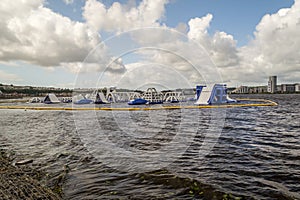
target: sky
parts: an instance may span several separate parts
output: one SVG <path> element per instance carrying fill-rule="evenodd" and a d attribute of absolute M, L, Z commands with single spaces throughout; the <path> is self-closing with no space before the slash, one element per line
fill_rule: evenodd
<path fill-rule="evenodd" d="M 115 86 L 120 88 L 141 89 L 153 86 L 163 89 L 170 89 L 188 87 L 194 87 L 198 84 L 225 83 L 233 88 L 242 85 L 267 85 L 268 76 L 278 75 L 278 84 L 300 82 L 300 0 L 182 0 L 122 0 L 118 1 L 106 0 L 2 0 L 0 4 L 0 83 L 17 85 L 50 86 L 67 88 L 88 87 L 104 87 Z"/>

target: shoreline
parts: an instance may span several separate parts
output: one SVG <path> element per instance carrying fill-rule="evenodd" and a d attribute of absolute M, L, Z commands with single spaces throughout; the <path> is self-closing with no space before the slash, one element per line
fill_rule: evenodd
<path fill-rule="evenodd" d="M 41 179 L 45 176 L 43 173 L 28 166 L 26 162 L 13 165 L 12 158 L 8 156 L 8 152 L 6 150 L 0 149 L 0 192 L 3 199 L 41 199 L 58 200 L 62 199 L 59 194 L 56 193 L 41 182 Z"/>

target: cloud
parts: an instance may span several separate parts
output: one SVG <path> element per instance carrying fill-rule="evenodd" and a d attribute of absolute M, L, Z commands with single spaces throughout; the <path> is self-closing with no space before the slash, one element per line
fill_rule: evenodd
<path fill-rule="evenodd" d="M 237 54 L 238 52 L 236 44 L 237 43 L 234 39 L 233 36 L 228 34 L 224 32 L 216 32 L 213 37 L 211 43 L 210 55 L 217 66 L 221 68 L 224 67 L 228 67 L 239 64 L 239 59 Z"/>
<path fill-rule="evenodd" d="M 221 31 L 217 31 L 212 36 L 208 32 L 209 26 L 213 17 L 210 13 L 201 18 L 197 18 L 191 19 L 188 23 L 189 30 L 187 34 L 189 38 L 197 42 L 205 48 L 221 74 L 224 81 L 233 85 L 238 83 L 258 85 L 259 84 L 266 84 L 268 75 L 278 75 L 281 82 L 298 82 L 300 75 L 300 37 L 298 36 L 300 32 L 300 1 L 296 0 L 294 4 L 291 8 L 284 8 L 273 14 L 268 14 L 263 17 L 256 27 L 253 40 L 243 47 L 237 47 L 233 36 Z"/>
<path fill-rule="evenodd" d="M 299 49 L 300 45 L 300 40 L 299 36 L 300 30 L 300 26 L 299 22 L 300 18 L 300 1 L 297 0 L 291 8 L 278 10 L 278 12 L 272 15 L 265 15 L 257 26 L 256 29 L 254 42 L 260 51 L 260 54 L 263 55 L 265 60 L 274 64 L 291 63 L 300 63 L 300 53 Z M 275 52 L 274 49 L 279 49 Z"/>
<path fill-rule="evenodd" d="M 13 1 L 5 0 L 1 2 L 0 13 L 1 20 L 0 25 L 0 59 L 7 62 L 17 60 L 19 60 L 40 66 L 50 67 L 63 65 L 67 63 L 71 66 L 79 62 L 82 62 L 92 49 L 96 47 L 101 41 L 100 35 L 89 28 L 88 25 L 83 23 L 72 21 L 68 18 L 56 13 L 49 9 L 43 6 L 43 0 L 21 1 Z M 94 62 L 105 61 L 110 59 L 105 48 L 97 48 L 97 57 L 94 57 Z"/>
<path fill-rule="evenodd" d="M 178 73 L 192 85 L 202 83 L 222 82 L 222 78 L 219 73 L 219 68 L 225 68 L 236 67 L 239 62 L 238 50 L 236 44 L 236 42 L 232 36 L 223 32 L 217 32 L 211 36 L 208 32 L 209 25 L 213 17 L 210 13 L 200 18 L 191 19 L 188 23 L 187 34 L 183 34 L 175 29 L 169 28 L 162 26 L 159 28 L 143 29 L 137 30 L 130 34 L 133 41 L 130 43 L 137 42 L 142 47 L 136 53 L 142 58 L 139 62 L 140 65 L 147 65 L 147 63 L 157 63 L 157 65 L 161 66 L 161 72 L 167 66 Z M 167 69 L 164 74 L 168 77 Z M 176 81 L 176 79 L 167 79 L 169 80 Z M 140 68 L 140 70 L 145 70 L 145 68 Z M 165 80 L 162 77 L 162 82 Z M 184 30 L 181 27 L 180 30 Z M 180 25 L 182 27 L 186 26 Z"/>
<path fill-rule="evenodd" d="M 193 18 L 188 23 L 188 30 L 187 34 L 188 38 L 198 43 L 206 50 L 212 60 L 215 64 L 222 76 L 223 80 L 231 85 L 242 84 L 254 84 L 252 85 L 266 84 L 268 75 L 278 75 L 281 82 L 299 82 L 300 72 L 300 37 L 298 36 L 300 32 L 300 1 L 296 0 L 294 4 L 291 8 L 285 8 L 278 11 L 277 13 L 265 15 L 257 25 L 253 40 L 248 44 L 242 47 L 237 47 L 237 43 L 233 36 L 222 31 L 218 31 L 211 35 L 208 31 L 213 16 L 209 14 L 200 18 Z"/>
<path fill-rule="evenodd" d="M 106 7 L 98 1 L 86 1 L 83 14 L 87 18 L 87 23 L 83 23 L 74 21 L 45 7 L 43 0 L 21 1 L 11 1 L 5 0 L 1 2 L 0 13 L 1 19 L 0 26 L 0 60 L 3 62 L 21 61 L 43 67 L 51 67 L 61 66 L 73 73 L 81 73 L 100 72 L 104 71 L 108 74 L 116 74 L 125 72 L 126 70 L 121 58 L 114 54 L 105 44 L 97 45 L 101 43 L 101 37 L 98 32 L 98 27 L 105 31 L 112 31 L 116 32 L 136 27 L 149 26 L 159 26 L 159 21 L 162 17 L 164 12 L 164 6 L 167 1 L 152 1 L 146 0 L 140 3 L 136 8 L 134 4 L 121 5 L 120 3 L 115 3 L 109 8 L 102 12 L 101 9 Z M 65 3 L 73 3 L 70 1 L 65 1 Z M 89 79 L 87 75 L 83 78 Z"/>
<path fill-rule="evenodd" d="M 20 81 L 22 81 L 22 78 L 15 74 L 9 73 L 2 70 L 0 70 L 0 80 L 4 82 L 1 83 L 5 82 Z"/>
<path fill-rule="evenodd" d="M 170 70 L 170 77 L 174 76 L 173 72 L 179 73 L 192 83 L 207 81 L 210 76 L 215 82 L 218 76 L 213 77 L 212 73 L 221 73 L 223 80 L 232 85 L 243 82 L 245 84 L 266 84 L 268 75 L 278 75 L 280 80 L 293 81 L 300 77 L 300 39 L 299 35 L 300 25 L 300 0 L 296 0 L 292 7 L 279 10 L 277 13 L 265 15 L 256 27 L 253 40 L 243 47 L 238 47 L 237 42 L 232 35 L 220 30 L 213 33 L 209 32 L 210 24 L 213 19 L 213 15 L 208 13 L 206 16 L 191 18 L 187 24 L 181 23 L 175 28 L 169 28 L 162 22 L 168 0 L 156 0 L 130 1 L 126 4 L 115 2 L 108 7 L 98 0 L 87 0 L 81 11 L 85 22 L 73 21 L 45 7 L 43 0 L 21 1 L 2 0 L 0 8 L 0 58 L 2 62 L 20 61 L 47 67 L 63 66 L 73 73 L 105 72 L 105 82 L 113 85 L 112 81 L 119 81 L 124 74 L 136 81 L 151 80 L 145 77 L 156 70 L 159 78 L 164 82 L 164 77 L 154 65 L 157 64 L 165 74 L 165 79 L 172 81 L 177 81 L 167 78 Z M 102 41 L 100 34 L 110 32 L 116 36 L 98 46 Z M 83 75 L 83 82 L 89 79 L 87 75 Z M 132 66 L 139 66 L 137 71 L 132 70 Z M 74 2 L 71 0 L 63 0 L 66 4 Z M 201 77 L 200 71 L 208 74 Z M 131 53 L 127 52 L 128 48 L 135 51 Z M 136 77 L 129 75 L 130 70 Z M 126 57 L 127 53 L 133 55 Z"/>
<path fill-rule="evenodd" d="M 299 81 L 300 73 L 300 39 L 299 35 L 300 31 L 300 26 L 299 22 L 300 18 L 300 1 L 296 0 L 294 4 L 291 8 L 284 8 L 273 14 L 268 14 L 264 16 L 256 27 L 255 37 L 251 43 L 243 48 L 239 49 L 241 61 L 240 69 L 247 69 L 253 71 L 252 78 L 258 77 L 262 79 L 270 75 L 278 75 L 280 80 L 290 82 L 294 82 Z"/>
<path fill-rule="evenodd" d="M 75 3 L 74 2 L 74 0 L 63 0 L 64 3 L 68 5 L 71 4 Z"/>
<path fill-rule="evenodd" d="M 137 29 L 133 31 L 123 33 L 114 38 L 114 43 L 119 44 L 129 44 L 127 49 L 124 48 L 120 53 L 124 58 L 124 60 L 129 60 L 126 58 L 136 58 L 133 63 L 131 59 L 130 63 L 125 65 L 126 69 L 126 77 L 132 77 L 134 82 L 144 81 L 157 82 L 160 77 L 160 81 L 166 85 L 166 80 L 176 82 L 168 84 L 174 86 L 179 83 L 184 83 L 172 75 L 170 76 L 170 73 L 178 73 L 183 80 L 188 80 L 189 84 L 192 85 L 209 81 L 220 80 L 215 78 L 219 75 L 215 71 L 215 67 L 206 51 L 193 41 L 190 41 L 186 35 L 169 28 L 162 27 L 160 28 L 151 28 Z M 127 75 L 134 72 L 129 69 L 133 64 L 146 67 L 140 67 L 138 71 L 141 75 L 134 77 Z M 153 69 L 156 69 L 157 76 L 153 75 Z M 168 77 L 172 77 L 174 78 L 166 78 Z M 132 81 L 128 81 L 129 84 Z M 160 67 L 155 67 L 156 65 Z M 147 75 L 147 77 L 142 75 Z"/>
<path fill-rule="evenodd" d="M 62 63 L 61 65 L 69 71 L 76 74 L 79 73 L 91 73 L 93 74 L 98 72 L 99 73 L 105 72 L 115 74 L 122 73 L 126 71 L 126 68 L 122 61 L 122 58 L 106 57 L 105 57 L 97 62 L 98 61 L 90 62 L 89 61 L 91 56 L 84 62 L 83 62 Z"/>
<path fill-rule="evenodd" d="M 136 89 L 146 89 L 152 86 L 161 89 L 174 89 L 184 87 L 193 87 L 190 80 L 182 73 L 171 66 L 167 66 L 160 63 L 134 63 L 127 66 L 128 70 L 123 75 L 116 83 L 120 86 L 126 85 L 131 88 Z"/>
<path fill-rule="evenodd" d="M 189 27 L 188 37 L 191 39 L 199 40 L 200 41 L 206 39 L 208 35 L 208 31 L 207 30 L 209 27 L 210 23 L 213 18 L 213 15 L 211 14 L 207 14 L 207 15 L 201 18 L 195 17 L 197 18 L 190 19 L 188 23 Z"/>
<path fill-rule="evenodd" d="M 236 42 L 233 37 L 233 36 L 226 33 L 218 31 L 212 36 L 208 35 L 208 31 L 210 23 L 213 18 L 213 14 L 208 14 L 201 18 L 195 18 L 191 19 L 188 23 L 189 27 L 189 31 L 187 35 L 188 35 L 189 39 L 193 40 L 199 43 L 209 54 L 216 65 L 216 66 L 221 68 L 235 65 L 239 62 L 238 59 Z"/>
<path fill-rule="evenodd" d="M 104 31 L 117 32 L 129 30 L 134 28 L 159 26 L 159 21 L 163 16 L 165 11 L 164 6 L 167 4 L 168 0 L 144 0 L 136 7 L 129 4 L 125 5 L 120 4 L 119 2 L 115 2 L 108 8 L 102 3 L 96 0 L 87 0 L 85 5 L 83 9 L 83 16 L 89 26 L 98 31 Z"/>

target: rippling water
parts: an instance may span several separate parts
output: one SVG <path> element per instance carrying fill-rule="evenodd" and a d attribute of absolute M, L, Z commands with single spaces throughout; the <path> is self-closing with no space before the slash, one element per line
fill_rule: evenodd
<path fill-rule="evenodd" d="M 1 129 L 0 140 L 0 147 L 16 153 L 17 159 L 33 159 L 33 167 L 44 170 L 49 174 L 48 178 L 50 182 L 55 181 L 62 172 L 65 165 L 69 166 L 71 170 L 68 174 L 63 186 L 65 199 L 209 199 L 213 197 L 223 198 L 225 194 L 230 194 L 248 199 L 300 199 L 300 100 L 300 95 L 251 95 L 250 98 L 264 98 L 276 101 L 279 105 L 275 107 L 245 107 L 225 109 L 135 111 L 131 112 L 123 111 L 73 111 L 48 111 L 0 110 L 0 125 Z"/>

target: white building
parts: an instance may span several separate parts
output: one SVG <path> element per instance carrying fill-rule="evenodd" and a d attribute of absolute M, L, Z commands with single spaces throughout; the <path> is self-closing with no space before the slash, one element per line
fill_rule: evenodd
<path fill-rule="evenodd" d="M 295 84 L 282 84 L 281 87 L 281 92 L 286 93 L 292 93 L 296 91 L 295 88 Z"/>
<path fill-rule="evenodd" d="M 241 94 L 249 93 L 249 88 L 246 86 L 241 86 L 232 91 L 232 93 L 236 93 Z"/>
<path fill-rule="evenodd" d="M 269 77 L 268 86 L 268 90 L 266 90 L 270 93 L 275 93 L 277 88 L 277 76 L 271 76 Z"/>
<path fill-rule="evenodd" d="M 300 84 L 298 83 L 299 84 L 295 84 L 295 92 L 300 92 Z"/>

